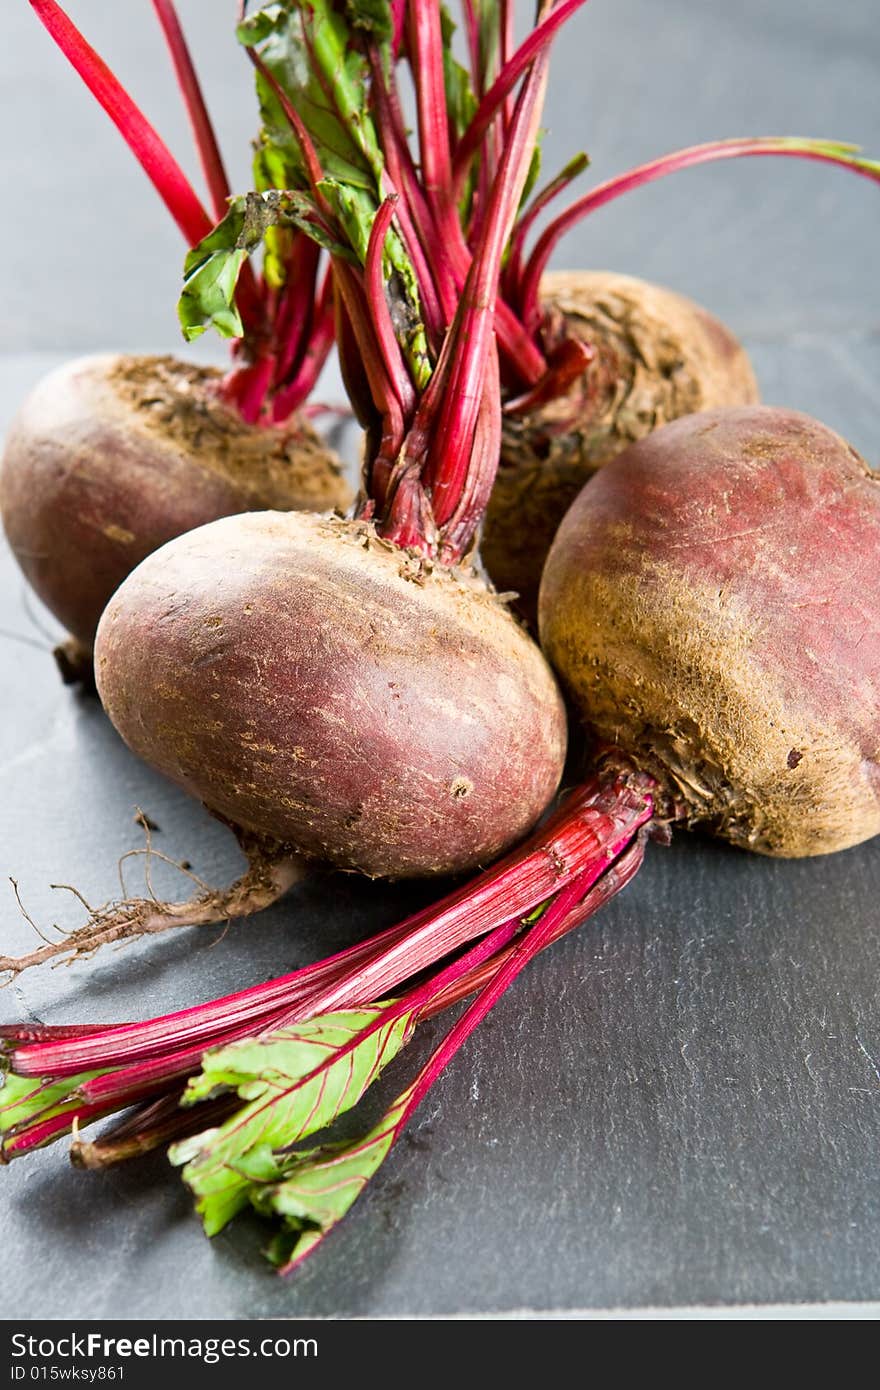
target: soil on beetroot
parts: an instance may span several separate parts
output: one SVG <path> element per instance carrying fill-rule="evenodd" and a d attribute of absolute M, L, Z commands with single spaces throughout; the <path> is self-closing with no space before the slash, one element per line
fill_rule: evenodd
<path fill-rule="evenodd" d="M 765 406 L 714 411 L 672 423 L 626 451 L 594 478 L 567 514 L 547 561 L 540 596 L 541 635 L 547 654 L 594 733 L 660 779 L 679 818 L 706 825 L 741 846 L 766 854 L 797 857 L 840 850 L 880 833 L 880 626 L 875 599 L 880 551 L 880 486 L 875 475 L 846 441 L 806 415 Z"/>
<path fill-rule="evenodd" d="M 221 516 L 267 507 L 323 510 L 346 507 L 351 495 L 335 456 L 303 418 L 281 427 L 260 428 L 246 424 L 218 398 L 222 374 L 215 369 L 182 363 L 171 357 L 104 357 L 75 360 L 45 378 L 25 401 L 8 434 L 0 477 L 3 523 L 16 558 L 37 594 L 86 651 L 91 647 L 100 614 L 119 585 L 142 559 L 173 537 Z M 64 678 L 76 679 L 83 664 L 82 652 L 74 648 L 60 657 Z"/>
<path fill-rule="evenodd" d="M 481 549 L 488 570 L 500 590 L 518 592 L 525 614 L 534 618 L 541 571 L 559 523 L 589 477 L 631 443 L 678 417 L 721 406 L 751 404 L 758 400 L 758 389 L 747 354 L 727 328 L 699 305 L 669 290 L 623 275 L 601 272 L 554 272 L 543 283 L 548 345 L 572 334 L 595 349 L 592 363 L 562 397 L 523 417 L 507 414 L 500 466 L 487 514 Z"/>

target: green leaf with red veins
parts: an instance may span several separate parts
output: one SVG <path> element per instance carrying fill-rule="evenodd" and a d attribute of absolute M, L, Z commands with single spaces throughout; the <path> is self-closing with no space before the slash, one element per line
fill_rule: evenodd
<path fill-rule="evenodd" d="M 289 1272 L 317 1247 L 348 1211 L 387 1156 L 407 1119 L 412 1093 L 411 1086 L 394 1103 L 374 1128 L 364 1137 L 349 1143 L 324 1146 L 289 1159 L 278 1181 L 253 1187 L 251 1203 L 260 1215 L 281 1217 L 282 1230 L 271 1241 L 266 1251 L 268 1258 L 284 1272 Z"/>
<path fill-rule="evenodd" d="M 182 1176 L 193 1193 L 208 1236 L 216 1233 L 251 1200 L 261 1185 L 281 1178 L 291 1158 L 281 1151 L 324 1128 L 357 1103 L 374 1080 L 410 1038 L 415 1024 L 413 1012 L 394 1017 L 392 1001 L 375 1007 L 328 1014 L 252 1040 L 241 1041 L 204 1055 L 201 1074 L 191 1080 L 181 1102 L 188 1105 L 233 1089 L 246 1104 L 219 1127 L 180 1141 L 170 1151 L 171 1162 L 184 1167 Z"/>
<path fill-rule="evenodd" d="M 373 121 L 368 110 L 369 64 L 353 37 L 351 24 L 331 0 L 288 0 L 258 9 L 238 27 L 239 41 L 257 51 L 259 57 L 290 99 L 309 132 L 325 175 L 361 189 L 376 200 L 384 163 Z M 261 74 L 256 75 L 263 125 L 256 153 L 255 172 L 259 186 L 292 187 L 306 184 L 301 152 L 278 99 Z M 274 182 L 279 156 L 288 172 L 283 183 Z M 264 164 L 264 152 L 269 151 L 271 170 Z M 271 185 L 265 181 L 270 171 L 274 177 Z"/>
<path fill-rule="evenodd" d="M 3 1077 L 0 1087 L 0 1137 L 6 1137 L 13 1129 L 17 1131 L 34 1119 L 47 1120 L 54 1116 L 75 1110 L 78 1102 L 77 1089 L 84 1082 L 103 1073 L 92 1071 L 53 1082 L 45 1082 L 33 1077 L 20 1077 L 7 1072 Z"/>
<path fill-rule="evenodd" d="M 184 285 L 178 306 L 179 318 L 185 339 L 194 340 L 212 325 L 222 337 L 239 337 L 242 329 L 235 301 L 236 285 L 243 261 L 262 245 L 270 228 L 305 228 L 314 239 L 336 254 L 356 256 L 351 250 L 314 225 L 314 206 L 308 193 L 271 191 L 251 193 L 231 199 L 228 213 L 208 235 L 188 253 L 184 266 Z"/>
<path fill-rule="evenodd" d="M 370 70 L 365 50 L 366 40 L 373 40 L 385 56 L 392 31 L 391 9 L 386 0 L 340 6 L 329 0 L 288 0 L 263 6 L 246 19 L 237 29 L 241 42 L 254 49 L 291 102 L 306 127 L 325 177 L 321 187 L 362 265 L 375 215 L 383 199 L 384 161 L 368 101 Z M 258 71 L 257 86 L 263 124 L 257 144 L 254 167 L 257 189 L 303 189 L 308 185 L 301 150 L 274 91 Z M 387 236 L 383 259 L 393 322 L 403 324 L 399 339 L 417 386 L 424 387 L 430 374 L 416 275 L 398 234 L 392 229 Z M 282 285 L 285 272 L 285 232 L 276 224 L 266 228 L 264 273 L 270 285 Z"/>

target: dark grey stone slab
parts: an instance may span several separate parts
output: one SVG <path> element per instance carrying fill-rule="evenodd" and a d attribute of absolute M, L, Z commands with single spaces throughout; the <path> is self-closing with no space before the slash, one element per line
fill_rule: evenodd
<path fill-rule="evenodd" d="M 653 849 L 641 878 L 595 923 L 538 960 L 461 1054 L 372 1189 L 313 1262 L 283 1284 L 260 1261 L 261 1228 L 246 1218 L 209 1245 L 201 1235 L 179 1182 L 160 1158 L 103 1176 L 73 1173 L 58 1147 L 0 1173 L 5 1315 L 12 1318 L 438 1314 L 880 1299 L 880 1006 L 879 843 L 809 863 L 766 862 L 682 834 L 670 850 Z M 745 331 L 768 400 L 813 411 L 878 461 L 877 190 L 843 174 L 771 164 L 689 174 L 598 218 L 571 243 L 570 258 L 654 276 L 700 296 Z M 668 147 L 717 134 L 799 128 L 861 139 L 879 151 L 874 6 L 863 3 L 722 7 L 593 0 L 557 54 L 548 166 L 577 141 L 594 150 L 597 177 Z M 164 262 L 177 249 L 139 181 L 20 6 L 7 17 L 11 74 L 1 88 L 30 137 L 27 152 L 5 136 L 4 166 L 23 198 L 43 198 L 51 174 L 65 210 L 64 237 L 37 216 L 23 235 L 5 218 L 0 332 L 9 351 L 0 376 L 0 430 L 29 382 L 65 353 L 103 346 L 172 346 L 173 279 Z M 231 878 L 238 864 L 230 838 L 187 799 L 133 760 L 95 705 L 59 687 L 48 655 L 53 625 L 30 603 L 8 554 L 0 556 L 0 875 L 14 874 L 35 921 L 79 922 L 76 902 L 47 885 L 69 881 L 97 902 L 116 892 L 116 859 L 142 843 L 133 808 L 142 806 L 161 827 L 156 847 L 188 858 L 205 879 Z M 227 933 L 182 933 L 71 969 L 38 974 L 0 995 L 0 1016 L 100 1020 L 157 1013 L 268 977 L 384 926 L 427 896 L 425 887 L 398 890 L 327 874 L 299 888 L 283 906 Z M 81 2 L 70 8 L 112 51 L 166 131 L 184 138 L 155 44 L 147 40 L 148 9 Z M 246 130 L 245 103 L 218 35 L 210 34 L 205 62 L 215 93 L 229 85 L 223 127 Z M 0 950 L 27 948 L 32 935 L 0 886 Z M 159 890 L 183 888 L 168 871 L 156 872 Z M 52 146 L 45 164 L 32 155 L 41 139 Z"/>

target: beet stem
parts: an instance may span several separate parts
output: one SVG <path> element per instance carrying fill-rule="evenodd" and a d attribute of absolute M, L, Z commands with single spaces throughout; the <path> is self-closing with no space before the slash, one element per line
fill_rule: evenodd
<path fill-rule="evenodd" d="M 76 1139 L 70 1150 L 71 1162 L 81 1168 L 103 1168 L 140 1156 L 173 1141 L 200 1132 L 227 1118 L 241 1104 L 238 1095 L 223 1095 L 189 1110 L 178 1108 L 183 1087 L 177 1086 L 170 1092 L 128 1114 L 108 1132 L 91 1142 Z M 370 1033 L 386 1028 L 394 1019 L 415 1011 L 418 1023 L 434 1017 L 489 982 L 512 953 L 514 940 L 523 930 L 522 918 L 515 918 L 499 926 L 452 963 L 434 974 L 420 986 L 412 989 L 333 1055 L 335 1062 L 365 1042 Z M 577 908 L 568 913 L 560 922 L 547 946 L 593 914 L 630 881 L 643 859 L 644 847 L 639 834 L 621 858 L 604 871 Z M 293 1015 L 284 1014 L 272 1019 L 271 1030 L 283 1029 L 296 1020 Z M 305 1086 L 315 1073 L 303 1077 L 300 1084 Z M 109 1101 L 112 1093 L 101 1093 L 100 1098 Z M 80 1088 L 80 1096 L 87 1099 L 85 1086 Z"/>
<path fill-rule="evenodd" d="M 327 267 L 313 310 L 313 319 L 306 343 L 305 350 L 301 353 L 295 375 L 273 395 L 273 418 L 276 423 L 288 419 L 290 415 L 304 405 L 313 390 L 334 345 L 335 336 L 334 315 L 334 285 L 331 268 Z"/>
<path fill-rule="evenodd" d="M 538 192 L 518 219 L 513 232 L 508 253 L 508 261 L 505 271 L 505 284 L 510 287 L 511 301 L 522 274 L 523 254 L 526 240 L 537 219 L 555 198 L 586 170 L 590 162 L 586 154 L 580 153 L 571 159 L 554 179 Z"/>
<path fill-rule="evenodd" d="M 398 199 L 396 195 L 384 200 L 376 214 L 371 228 L 365 263 L 365 285 L 368 307 L 378 348 L 382 356 L 386 373 L 398 400 L 404 417 L 409 419 L 415 407 L 415 393 L 394 329 L 386 296 L 383 272 L 383 250 Z"/>
<path fill-rule="evenodd" d="M 454 236 L 458 222 L 452 190 L 452 164 L 449 143 L 449 124 L 446 102 L 440 17 L 440 10 L 433 0 L 412 0 L 408 7 L 410 59 L 413 67 L 416 95 L 422 176 L 428 201 L 436 207 L 438 228 L 441 237 Z"/>
<path fill-rule="evenodd" d="M 93 1036 L 49 1036 L 48 1040 L 12 1046 L 9 1068 L 17 1075 L 62 1077 L 162 1056 L 187 1044 L 208 1046 L 220 1030 L 260 1021 L 277 1009 L 307 1003 L 314 1010 L 340 1006 L 340 1000 L 363 1002 L 381 996 L 476 937 L 515 917 L 528 913 L 596 859 L 608 863 L 608 847 L 631 837 L 653 814 L 648 780 L 621 776 L 593 778 L 568 796 L 557 812 L 523 844 L 485 872 L 432 905 L 368 940 L 326 959 L 262 985 L 148 1021 L 95 1029 Z"/>
<path fill-rule="evenodd" d="M 182 1081 L 198 1067 L 206 1050 L 261 1034 L 269 1034 L 314 1016 L 374 1003 L 399 984 L 447 957 L 477 935 L 483 939 L 415 985 L 383 1011 L 375 1029 L 409 1013 L 416 1021 L 430 1017 L 491 980 L 514 977 L 519 956 L 518 936 L 525 930 L 540 950 L 600 907 L 633 876 L 643 856 L 644 829 L 653 813 L 649 778 L 607 773 L 577 790 L 525 846 L 471 884 L 370 941 L 264 986 L 142 1024 L 98 1028 L 84 1036 L 67 1026 L 54 1031 L 41 1025 L 32 1043 L 33 1029 L 5 1030 L 13 1050 L 7 1065 L 16 1075 L 42 1077 L 44 1086 L 98 1068 L 103 1074 L 82 1080 L 46 1119 L 38 1112 L 7 1131 L 1 1151 L 6 1160 L 55 1140 L 71 1129 L 138 1102 L 156 1101 L 155 1122 L 145 1114 L 112 1134 L 105 1150 L 75 1144 L 75 1160 L 82 1166 L 101 1166 L 141 1153 L 179 1134 L 169 1113 L 169 1086 L 177 1096 Z M 546 930 L 539 939 L 524 918 L 539 913 Z M 346 1044 L 350 1051 L 366 1042 L 375 1025 L 370 1025 Z M 338 1062 L 347 1050 L 343 1046 L 331 1059 Z"/>
<path fill-rule="evenodd" d="M 605 870 L 581 902 L 562 920 L 553 936 L 546 944 L 548 946 L 579 926 L 602 907 L 631 881 L 643 863 L 645 851 L 645 838 L 640 830 L 618 859 Z M 491 978 L 496 970 L 515 948 L 511 945 L 483 964 L 473 968 L 456 983 L 438 991 L 420 1011 L 419 1020 L 424 1021 L 442 1012 L 479 988 Z"/>
<path fill-rule="evenodd" d="M 173 0 L 151 0 L 164 35 L 190 122 L 197 152 L 211 197 L 214 214 L 218 222 L 225 215 L 231 191 L 221 152 L 191 55 Z"/>
<path fill-rule="evenodd" d="M 588 869 L 562 889 L 536 924 L 512 948 L 510 954 L 453 1027 L 417 1077 L 412 1089 L 412 1095 L 401 1121 L 401 1129 L 421 1101 L 470 1035 L 532 958 L 549 945 L 565 920 L 576 907 L 593 881 L 592 870 Z"/>
<path fill-rule="evenodd" d="M 443 255 L 436 254 L 441 243 L 414 165 L 406 138 L 397 90 L 386 83 L 381 58 L 371 50 L 372 104 L 386 166 L 386 178 L 400 198 L 396 208 L 396 217 L 406 249 L 416 272 L 427 336 L 434 350 L 439 346 L 443 321 L 453 318 L 455 305 L 454 285 Z"/>
<path fill-rule="evenodd" d="M 464 289 L 461 309 L 450 334 L 451 372 L 442 396 L 434 432 L 432 452 L 424 473 L 425 484 L 431 489 L 435 520 L 441 527 L 456 509 L 467 474 L 470 454 L 486 380 L 486 357 L 494 350 L 494 312 L 502 260 L 528 171 L 547 77 L 547 61 L 545 56 L 536 59 L 521 89 L 508 138 L 493 185 L 485 222 Z M 475 514 L 474 525 L 482 518 Z"/>
<path fill-rule="evenodd" d="M 520 937 L 491 961 L 475 968 L 464 977 L 471 985 L 484 980 L 477 996 L 452 1027 L 411 1084 L 391 1105 L 370 1135 L 337 1153 L 325 1149 L 325 1164 L 349 1160 L 377 1143 L 381 1144 L 381 1162 L 399 1138 L 416 1109 L 466 1041 L 533 957 L 597 909 L 593 903 L 585 910 L 595 878 L 595 867 L 591 865 L 567 884 L 543 909 L 536 923 L 527 927 Z M 282 1264 L 280 1273 L 289 1273 L 312 1251 L 336 1221 L 319 1228 L 319 1235 L 305 1241 L 298 1255 L 295 1246 L 290 1257 Z M 634 855 L 629 874 L 619 874 L 610 887 L 608 896 L 623 887 L 637 867 L 641 859 Z M 375 1170 L 375 1163 L 368 1163 L 361 1182 L 366 1181 Z"/>
<path fill-rule="evenodd" d="M 509 96 L 519 79 L 538 55 L 543 53 L 560 28 L 587 0 L 564 0 L 559 6 L 551 9 L 510 57 L 479 105 L 477 110 L 458 144 L 453 164 L 453 195 L 456 201 L 461 197 L 469 166 L 495 119 L 504 109 Z"/>
<path fill-rule="evenodd" d="M 794 157 L 839 165 L 880 183 L 880 164 L 858 158 L 854 148 L 819 140 L 800 139 L 796 137 L 758 137 L 710 142 L 668 154 L 617 176 L 596 187 L 574 203 L 547 227 L 539 239 L 524 270 L 519 296 L 523 320 L 529 331 L 536 332 L 541 320 L 539 297 L 540 282 L 555 247 L 567 231 L 591 212 L 627 192 L 678 170 L 713 161 L 750 156 Z"/>
<path fill-rule="evenodd" d="M 171 1092 L 128 1113 L 115 1125 L 90 1142 L 76 1137 L 70 1148 L 70 1160 L 77 1168 L 93 1170 L 103 1169 L 144 1155 L 224 1121 L 241 1105 L 237 1094 L 225 1095 L 203 1102 L 194 1110 L 181 1108 L 179 1102 L 183 1087 L 177 1087 Z"/>
<path fill-rule="evenodd" d="M 321 249 L 311 237 L 299 231 L 290 233 L 290 250 L 286 259 L 285 282 L 278 294 L 272 332 L 273 340 L 276 345 L 275 386 L 292 377 L 308 345 L 315 307 L 315 290 L 321 258 Z"/>
<path fill-rule="evenodd" d="M 139 162 L 180 229 L 189 246 L 194 246 L 212 230 L 212 223 L 187 178 L 165 144 L 104 61 L 88 43 L 55 0 L 30 0 L 31 6 L 55 42 L 112 121 Z"/>

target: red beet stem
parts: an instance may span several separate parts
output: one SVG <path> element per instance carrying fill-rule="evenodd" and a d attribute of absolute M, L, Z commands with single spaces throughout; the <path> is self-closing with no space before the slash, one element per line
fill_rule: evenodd
<path fill-rule="evenodd" d="M 405 418 L 409 419 L 415 407 L 415 392 L 396 337 L 386 296 L 383 269 L 383 255 L 385 243 L 398 200 L 396 196 L 385 199 L 374 217 L 369 239 L 365 262 L 365 288 L 374 334 L 388 376 Z"/>
<path fill-rule="evenodd" d="M 291 1010 L 286 1021 L 301 1020 L 314 1014 L 322 1014 L 353 1007 L 381 998 L 397 983 L 401 976 L 394 968 L 393 952 L 388 952 L 386 958 L 366 965 L 350 979 L 330 986 L 323 992 L 309 997 L 307 1002 Z M 580 896 L 584 895 L 630 844 L 636 831 L 629 827 L 596 853 L 571 881 L 580 886 Z M 532 903 L 527 906 L 517 905 L 515 916 L 495 929 L 500 936 L 493 952 L 505 944 L 504 935 L 511 934 L 526 913 L 537 904 Z M 413 994 L 410 1007 L 429 1008 L 434 990 L 440 987 L 439 980 L 435 979 Z M 455 982 L 454 967 L 449 967 L 449 980 L 443 979 L 443 986 Z M 559 890 L 562 895 L 568 891 L 567 886 Z M 481 962 L 476 958 L 469 964 L 477 965 Z"/>
<path fill-rule="evenodd" d="M 369 311 L 362 278 L 358 271 L 341 257 L 331 256 L 336 272 L 336 282 L 357 340 L 362 362 L 377 407 L 392 416 L 394 445 L 398 448 L 403 438 L 403 415 L 393 378 L 389 375 L 377 338 L 376 327 Z M 254 49 L 249 47 L 246 51 L 252 63 L 272 90 L 298 144 L 311 194 L 319 210 L 319 216 L 327 222 L 323 229 L 332 236 L 336 234 L 332 213 L 320 186 L 324 176 L 318 155 L 308 130 L 282 87 Z"/>
<path fill-rule="evenodd" d="M 231 190 L 216 135 L 181 24 L 172 0 L 151 0 L 164 35 L 190 122 L 198 155 L 209 191 L 215 216 L 218 221 L 225 215 Z"/>
<path fill-rule="evenodd" d="M 114 1024 L 58 1025 L 49 1025 L 26 1023 L 0 1024 L 0 1042 L 22 1043 L 34 1042 L 91 1036 L 100 1032 L 106 1032 L 123 1025 Z"/>
<path fill-rule="evenodd" d="M 56 0 L 30 0 L 31 6 L 55 42 L 115 125 L 144 170 L 190 246 L 195 245 L 212 230 L 211 220 L 179 165 L 157 133 L 106 64 L 70 20 Z"/>
<path fill-rule="evenodd" d="M 407 141 L 396 86 L 387 84 L 379 56 L 372 53 L 373 105 L 387 170 L 386 182 L 401 196 L 395 216 L 417 276 L 428 338 L 435 350 L 439 345 L 441 319 L 451 323 L 464 286 L 472 258 L 457 217 L 448 220 L 442 235 L 433 206 L 425 196 Z M 538 344 L 525 330 L 510 307 L 498 299 L 495 324 L 499 347 L 511 376 L 519 382 L 531 386 L 543 376 L 547 366 Z"/>
<path fill-rule="evenodd" d="M 312 324 L 308 334 L 305 350 L 301 352 L 295 374 L 286 384 L 276 389 L 273 399 L 273 417 L 276 422 L 284 420 L 303 405 L 311 394 L 333 347 L 335 338 L 334 319 L 334 290 L 332 272 L 327 268 L 313 309 Z"/>
<path fill-rule="evenodd" d="M 121 1121 L 92 1141 L 76 1140 L 70 1147 L 70 1159 L 76 1167 L 87 1169 L 102 1169 L 142 1155 L 221 1123 L 242 1104 L 237 1094 L 227 1094 L 202 1103 L 196 1108 L 181 1109 L 179 1102 L 182 1088 L 177 1087 L 170 1093 L 127 1113 Z"/>
<path fill-rule="evenodd" d="M 0 1165 L 33 1150 L 50 1144 L 73 1128 L 74 1123 L 85 1125 L 114 1112 L 118 1107 L 115 1101 L 101 1102 L 86 1106 L 78 1101 L 72 1101 L 69 1107 L 45 1120 L 35 1119 L 11 1130 L 3 1138 L 0 1147 Z M 131 1099 L 147 1099 L 164 1090 L 164 1083 L 160 1083 L 151 1090 Z"/>
<path fill-rule="evenodd" d="M 470 163 L 480 148 L 487 131 L 501 111 L 517 82 L 537 56 L 544 52 L 559 29 L 587 0 L 565 0 L 557 6 L 553 6 L 508 60 L 484 97 L 457 146 L 453 164 L 453 192 L 456 200 L 461 196 Z"/>
<path fill-rule="evenodd" d="M 261 418 L 274 371 L 274 360 L 269 354 L 263 353 L 244 366 L 233 368 L 223 380 L 221 393 L 223 398 L 248 424 L 257 424 Z"/>
<path fill-rule="evenodd" d="M 315 241 L 304 233 L 293 232 L 285 267 L 285 282 L 277 297 L 272 334 L 276 346 L 275 386 L 291 377 L 307 344 L 315 306 L 315 289 L 321 257 L 321 249 Z"/>
<path fill-rule="evenodd" d="M 494 351 L 494 316 L 502 259 L 528 172 L 547 78 L 547 56 L 537 57 L 518 96 L 515 112 L 493 185 L 482 232 L 464 290 L 462 306 L 450 335 L 451 370 L 443 391 L 435 427 L 431 454 L 424 472 L 425 485 L 431 489 L 434 518 L 440 527 L 456 511 L 469 469 L 472 445 L 486 382 L 486 357 Z M 495 476 L 496 456 L 490 477 Z M 480 517 L 474 514 L 473 523 L 478 524 Z"/>
<path fill-rule="evenodd" d="M 644 838 L 641 833 L 629 842 L 629 847 L 603 873 L 581 902 L 562 920 L 547 946 L 576 928 L 597 912 L 630 882 L 642 865 L 645 852 Z M 499 967 L 508 957 L 514 948 L 511 944 L 481 965 L 476 965 L 457 981 L 433 993 L 430 1000 L 419 1012 L 420 1021 L 433 1017 L 480 988 L 492 978 Z"/>
<path fill-rule="evenodd" d="M 397 91 L 386 80 L 381 57 L 371 50 L 372 104 L 386 167 L 385 182 L 401 197 L 396 209 L 396 216 L 404 243 L 417 277 L 426 331 L 429 341 L 435 350 L 439 347 L 443 322 L 453 318 L 455 306 L 455 288 L 443 254 L 437 255 L 441 242 L 409 148 Z"/>
<path fill-rule="evenodd" d="M 414 73 L 418 117 L 419 147 L 423 180 L 428 199 L 436 205 L 441 233 L 448 229 L 450 217 L 457 218 L 452 195 L 452 165 L 449 144 L 449 128 L 443 66 L 443 51 L 439 6 L 432 0 L 411 0 L 408 10 L 409 28 L 409 51 Z"/>
<path fill-rule="evenodd" d="M 180 1048 L 157 1058 L 139 1060 L 128 1067 L 108 1071 L 83 1083 L 77 1090 L 77 1094 L 87 1105 L 114 1102 L 115 1109 L 144 1094 L 147 1089 L 184 1078 L 196 1069 L 207 1046 L 214 1047 L 223 1046 L 254 1034 L 253 1025 L 249 1022 L 233 1028 L 218 1030 L 208 1044 Z M 277 1010 L 261 1020 L 259 1032 L 271 1031 L 282 1025 L 286 1014 Z"/>
<path fill-rule="evenodd" d="M 474 0 L 464 0 L 462 4 L 465 34 L 467 42 L 472 85 L 475 94 L 480 97 L 483 93 L 482 51 L 480 37 L 480 26 L 475 7 Z"/>
<path fill-rule="evenodd" d="M 85 1037 L 65 1037 L 15 1047 L 8 1064 L 17 1075 L 59 1077 L 161 1057 L 188 1045 L 208 1047 L 220 1031 L 246 1025 L 263 1032 L 267 1015 L 302 1004 L 339 1007 L 338 999 L 363 1001 L 379 998 L 471 940 L 516 917 L 523 917 L 591 864 L 609 862 L 609 848 L 627 843 L 652 816 L 651 784 L 647 778 L 603 775 L 579 787 L 529 840 L 494 866 L 443 899 L 368 941 L 281 978 L 211 1002 L 148 1021 L 107 1028 Z"/>
<path fill-rule="evenodd" d="M 499 70 L 503 71 L 514 53 L 514 11 L 513 0 L 500 0 L 499 49 Z M 507 92 L 503 102 L 501 110 L 501 124 L 505 137 L 513 115 L 513 105 L 511 93 Z"/>
<path fill-rule="evenodd" d="M 487 892 L 486 874 L 465 890 L 467 907 L 483 893 L 495 910 L 479 926 L 466 920 L 450 932 L 455 916 L 447 898 L 447 932 L 437 931 L 438 913 L 430 908 L 369 942 L 271 984 L 142 1025 L 107 1028 L 88 1039 L 57 1029 L 58 1040 L 22 1046 L 12 1057 L 12 1068 L 17 1074 L 42 1076 L 46 1086 L 84 1070 L 83 1046 L 90 1052 L 88 1069 L 111 1067 L 81 1083 L 67 1100 L 12 1127 L 4 1134 L 1 1159 L 5 1161 L 60 1138 L 64 1133 L 133 1104 L 150 1103 L 104 1141 L 75 1145 L 74 1159 L 82 1166 L 99 1167 L 145 1152 L 191 1129 L 174 1115 L 182 1081 L 197 1069 L 206 1050 L 283 1028 L 315 1016 L 377 1002 L 402 981 L 448 956 L 477 934 L 483 938 L 404 993 L 331 1057 L 334 1064 L 396 1018 L 410 1017 L 408 1030 L 478 989 L 481 993 L 416 1079 L 401 1118 L 401 1126 L 469 1034 L 530 957 L 582 922 L 629 882 L 643 860 L 645 829 L 653 813 L 649 778 L 619 774 L 597 779 L 578 791 L 496 879 L 494 894 Z M 551 887 L 536 894 L 531 876 L 517 873 L 539 851 L 551 862 Z M 304 1085 L 323 1069 L 321 1063 L 303 1080 Z M 538 909 L 537 927 L 525 920 Z M 112 1068 L 125 1055 L 130 1065 Z"/>
<path fill-rule="evenodd" d="M 866 161 L 858 162 L 847 147 L 839 146 L 837 153 L 830 145 L 823 148 L 824 141 L 798 141 L 789 137 L 759 137 L 710 142 L 671 153 L 612 178 L 589 192 L 573 204 L 547 227 L 539 239 L 524 269 L 518 296 L 521 318 L 530 332 L 536 331 L 541 321 L 539 294 L 540 281 L 556 246 L 565 233 L 591 212 L 627 192 L 676 171 L 707 162 L 750 156 L 794 157 L 841 165 L 876 182 L 880 181 L 880 169 Z"/>
<path fill-rule="evenodd" d="M 553 200 L 577 178 L 588 166 L 589 160 L 586 154 L 580 153 L 569 161 L 559 174 L 534 196 L 527 208 L 518 219 L 511 238 L 505 275 L 505 286 L 515 287 L 521 275 L 524 249 L 526 240 L 537 219 Z"/>
<path fill-rule="evenodd" d="M 413 1083 L 411 1098 L 400 1120 L 399 1128 L 403 1128 L 418 1105 L 470 1035 L 534 956 L 558 936 L 561 925 L 577 906 L 591 885 L 591 870 L 587 870 L 563 888 L 539 920 L 511 950 L 510 954 L 451 1030 Z"/>
<path fill-rule="evenodd" d="M 566 921 L 573 920 L 575 911 L 589 890 L 592 870 L 587 869 L 562 888 L 535 925 L 531 926 L 510 949 L 501 964 L 494 967 L 491 977 L 454 1025 L 406 1091 L 400 1096 L 386 1116 L 388 1127 L 383 1133 L 390 1136 L 389 1148 L 396 1143 L 418 1106 L 469 1037 L 531 960 L 560 935 Z M 296 1254 L 279 1270 L 282 1274 L 292 1272 L 313 1247 L 309 1246 L 300 1256 Z M 379 1136 L 374 1130 L 368 1141 L 374 1144 Z M 350 1158 L 357 1150 L 345 1149 L 345 1157 Z"/>

